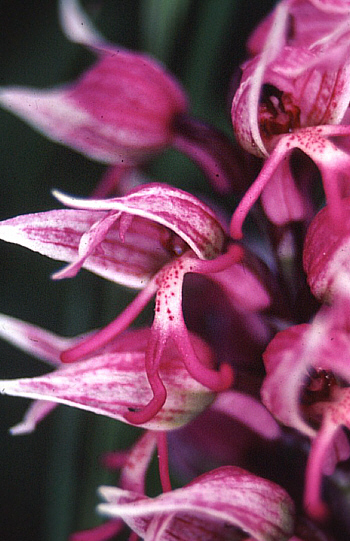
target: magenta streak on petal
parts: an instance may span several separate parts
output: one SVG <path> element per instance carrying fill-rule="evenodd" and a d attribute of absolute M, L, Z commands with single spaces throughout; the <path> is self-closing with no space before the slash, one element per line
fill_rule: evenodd
<path fill-rule="evenodd" d="M 157 432 L 157 446 L 158 452 L 159 470 L 162 488 L 163 492 L 168 492 L 172 490 L 172 488 L 169 474 L 168 451 L 167 433 L 163 431 L 159 431 L 161 432 Z"/>
<path fill-rule="evenodd" d="M 274 541 L 288 541 L 294 530 L 294 506 L 288 495 L 281 487 L 238 468 L 230 467 L 223 467 L 200 476 L 188 485 L 179 489 L 162 494 L 156 498 L 140 498 L 134 493 L 124 491 L 110 487 L 100 487 L 100 494 L 107 502 L 97 507 L 101 514 L 115 518 L 121 516 L 136 532 L 136 526 L 140 526 L 137 531 L 142 537 L 148 539 L 145 530 L 148 526 L 147 522 L 135 524 L 135 519 L 152 519 L 162 514 L 176 513 L 174 520 L 180 520 L 181 526 L 183 513 L 195 520 L 200 516 L 208 524 L 207 533 L 209 534 L 213 523 L 213 534 L 212 539 L 229 539 L 225 536 L 220 537 L 227 524 L 240 528 L 247 534 L 251 534 L 254 539 Z M 172 524 L 170 532 L 176 534 L 176 525 Z M 209 535 L 204 539 L 210 539 Z M 216 531 L 219 535 L 215 536 Z"/>
<path fill-rule="evenodd" d="M 120 211 L 158 223 L 168 228 L 182 239 L 196 254 L 201 259 L 214 259 L 222 252 L 225 239 L 225 234 L 214 212 L 206 205 L 191 194 L 164 184 L 154 183 L 143 186 L 123 197 L 106 200 L 86 200 L 68 196 L 57 191 L 53 191 L 53 195 L 64 205 L 77 209 L 105 211 Z"/>
<path fill-rule="evenodd" d="M 146 486 L 146 476 L 147 470 L 155 450 L 157 442 L 157 432 L 153 431 L 146 431 L 128 453 L 128 457 L 122 469 L 119 484 L 123 489 L 128 490 L 142 494 L 145 494 Z"/>
<path fill-rule="evenodd" d="M 110 280 L 132 287 L 142 288 L 145 282 L 170 259 L 170 253 L 161 245 L 165 230 L 162 226 L 140 217 L 135 217 L 124 243 L 120 239 L 118 229 L 112 228 L 108 231 L 106 236 L 90 257 L 85 262 L 83 267 Z M 82 210 L 64 209 L 20 216 L 0 222 L 0 238 L 8 242 L 18 244 L 51 258 L 62 261 L 76 261 L 78 254 L 78 249 L 81 236 L 96 222 L 100 220 L 105 213 Z"/>
<path fill-rule="evenodd" d="M 323 467 L 326 457 L 336 433 L 340 427 L 333 423 L 330 418 L 326 418 L 323 422 L 312 445 L 308 459 L 306 469 L 306 474 L 304 494 L 304 508 L 307 514 L 315 520 L 322 521 L 328 517 L 329 512 L 326 505 L 321 501 L 321 495 Z"/>
<path fill-rule="evenodd" d="M 61 353 L 61 360 L 65 363 L 72 363 L 84 357 L 107 344 L 120 333 L 127 328 L 153 296 L 157 288 L 155 280 L 152 280 L 137 296 L 119 316 L 107 326 L 79 344 Z"/>

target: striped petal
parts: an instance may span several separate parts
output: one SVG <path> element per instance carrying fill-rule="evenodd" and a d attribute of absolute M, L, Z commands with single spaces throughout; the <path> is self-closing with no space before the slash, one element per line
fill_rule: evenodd
<path fill-rule="evenodd" d="M 91 254 L 81 262 L 81 266 L 105 278 L 130 287 L 143 288 L 154 274 L 170 259 L 169 254 L 162 244 L 164 236 L 163 228 L 142 218 L 136 217 L 121 240 L 118 227 L 111 227 L 105 232 L 105 236 Z M 92 228 L 94 224 L 106 216 L 105 212 L 64 209 L 19 216 L 0 223 L 0 238 L 8 242 L 21 245 L 32 250 L 55 260 L 70 262 L 76 262 L 79 257 L 79 247 L 82 236 Z"/>
<path fill-rule="evenodd" d="M 193 195 L 184 191 L 165 184 L 152 183 L 143 186 L 124 197 L 105 200 L 85 200 L 68 196 L 57 191 L 53 193 L 64 205 L 78 209 L 125 212 L 134 216 L 139 216 L 160 224 L 168 228 L 182 239 L 195 253 L 201 259 L 212 259 L 218 256 L 222 251 L 225 239 L 224 232 L 216 216 L 212 210 Z M 181 255 L 176 250 L 176 245 L 174 249 L 176 255 Z"/>
<path fill-rule="evenodd" d="M 137 349 L 124 352 L 111 352 L 95 356 L 83 361 L 75 363 L 39 377 L 0 381 L 0 393 L 8 395 L 19 396 L 65 404 L 126 422 L 125 414 L 130 411 L 137 411 L 151 400 L 152 394 L 145 372 L 145 353 L 138 351 L 139 334 L 144 339 L 144 331 L 136 331 L 129 334 L 129 344 L 135 342 Z M 160 368 L 160 372 L 167 394 L 166 401 L 159 413 L 143 426 L 155 430 L 168 430 L 184 425 L 203 410 L 213 401 L 215 394 L 192 378 L 186 370 L 176 349 L 169 347 L 163 353 L 163 358 Z"/>
<path fill-rule="evenodd" d="M 285 491 L 274 483 L 253 475 L 239 468 L 229 466 L 214 470 L 201 476 L 187 486 L 161 495 L 153 499 L 147 498 L 133 492 L 111 487 L 100 487 L 100 495 L 107 501 L 98 506 L 98 512 L 112 518 L 121 517 L 141 537 L 155 541 L 168 541 L 174 538 L 184 541 L 188 539 L 207 541 L 214 539 L 227 541 L 234 538 L 237 528 L 248 534 L 256 541 L 284 541 L 290 538 L 294 525 L 293 515 L 294 515 L 293 503 Z M 154 536 L 148 536 L 151 530 Z"/>

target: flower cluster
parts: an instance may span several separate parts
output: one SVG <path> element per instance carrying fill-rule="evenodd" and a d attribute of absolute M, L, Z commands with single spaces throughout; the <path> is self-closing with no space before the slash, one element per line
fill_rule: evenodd
<path fill-rule="evenodd" d="M 341 470 L 347 489 L 350 480 L 338 464 L 350 458 L 350 444 L 346 429 L 350 429 L 350 200 L 348 124 L 350 93 L 350 2 L 346 0 L 282 0 L 251 34 L 231 110 L 233 131 L 239 145 L 211 125 L 193 117 L 184 87 L 159 63 L 147 55 L 123 49 L 107 42 L 93 26 L 77 0 L 60 0 L 59 9 L 62 28 L 68 39 L 87 48 L 97 59 L 75 82 L 50 90 L 10 87 L 0 89 L 0 105 L 21 118 L 47 137 L 108 166 L 92 192 L 82 199 L 53 189 L 53 195 L 63 208 L 13 217 L 0 222 L 0 239 L 66 264 L 52 275 L 53 281 L 75 277 L 83 268 L 118 285 L 139 290 L 131 303 L 106 326 L 72 338 L 62 337 L 8 315 L 0 315 L 0 336 L 23 351 L 53 366 L 50 372 L 36 377 L 0 380 L 0 393 L 34 399 L 21 422 L 10 429 L 12 434 L 30 434 L 58 403 L 83 409 L 145 430 L 128 451 L 114 451 L 104 457 L 106 467 L 120 471 L 118 486 L 100 486 L 97 512 L 107 520 L 102 525 L 72 535 L 74 541 L 108 541 L 128 526 L 131 540 L 163 541 L 170 540 L 332 541 L 337 535 L 346 540 L 350 532 L 338 516 L 326 480 L 331 479 L 339 501 L 345 506 L 336 478 Z M 215 195 L 215 201 L 140 175 L 144 164 L 171 147 L 187 156 L 199 167 Z M 147 474 L 157 448 L 161 494 L 148 497 Z M 152 323 L 140 325 L 137 319 L 154 297 Z M 260 196 L 250 228 L 243 234 L 243 223 Z M 251 183 L 235 209 L 227 206 Z M 181 480 L 174 490 L 169 470 Z"/>

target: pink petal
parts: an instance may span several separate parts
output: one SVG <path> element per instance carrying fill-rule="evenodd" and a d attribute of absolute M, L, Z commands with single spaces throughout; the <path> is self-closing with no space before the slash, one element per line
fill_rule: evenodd
<path fill-rule="evenodd" d="M 267 348 L 264 354 L 264 361 L 267 374 L 262 387 L 261 394 L 263 403 L 274 417 L 286 425 L 290 426 L 311 437 L 315 436 L 315 430 L 305 422 L 299 403 L 300 394 L 307 376 L 307 363 L 311 361 L 314 350 L 318 347 L 321 336 L 318 329 L 305 324 L 292 327 L 277 334 Z"/>
<path fill-rule="evenodd" d="M 0 337 L 25 352 L 56 367 L 61 365 L 60 356 L 61 352 L 74 344 L 77 340 L 69 338 L 64 338 L 36 326 L 6 315 L 0 313 Z"/>
<path fill-rule="evenodd" d="M 77 209 L 109 211 L 119 211 L 142 217 L 163 225 L 167 227 L 182 239 L 195 253 L 201 259 L 212 259 L 218 256 L 222 251 L 225 238 L 224 232 L 217 218 L 212 210 L 193 195 L 165 184 L 155 183 L 143 186 L 124 197 L 106 200 L 84 200 L 68 196 L 57 191 L 53 193 L 63 204 Z"/>
<path fill-rule="evenodd" d="M 301 393 L 307 382 L 309 375 L 309 370 L 312 366 L 317 371 L 322 370 L 329 371 L 346 382 L 350 383 L 350 367 L 348 361 L 348 356 L 350 349 L 350 338 L 345 332 L 332 328 L 332 313 L 330 308 L 326 308 L 317 315 L 312 324 L 304 324 L 295 326 L 278 333 L 268 346 L 263 356 L 267 374 L 261 391 L 263 403 L 276 418 L 286 425 L 295 428 L 304 434 L 312 438 L 316 435 L 316 431 L 305 422 L 300 401 Z M 328 407 L 337 411 L 333 423 L 340 423 L 345 422 L 340 405 L 334 405 L 330 402 Z M 311 407 L 316 408 L 317 404 Z"/>
<path fill-rule="evenodd" d="M 246 394 L 236 391 L 229 391 L 219 393 L 210 409 L 222 413 L 238 420 L 263 437 L 272 440 L 279 438 L 282 433 L 278 424 L 275 420 L 260 402 L 254 398 Z"/>
<path fill-rule="evenodd" d="M 138 440 L 129 453 L 121 472 L 120 485 L 123 489 L 128 490 L 142 494 L 145 494 L 145 486 L 147 470 L 155 450 L 156 450 L 157 436 L 155 432 L 148 431 Z"/>
<path fill-rule="evenodd" d="M 163 248 L 162 243 L 164 232 L 159 226 L 136 216 L 127 233 L 123 243 L 116 227 L 109 229 L 104 239 L 87 260 L 83 262 L 83 267 L 103 277 L 130 287 L 143 288 L 149 280 L 169 259 L 169 253 Z M 21 245 L 48 257 L 61 261 L 75 262 L 78 258 L 78 250 L 81 237 L 85 232 L 89 231 L 93 224 L 102 218 L 105 213 L 80 210 L 65 209 L 21 216 L 0 222 L 0 238 L 5 241 Z"/>
<path fill-rule="evenodd" d="M 199 382 L 213 391 L 218 392 L 228 389 L 232 385 L 233 379 L 233 369 L 228 363 L 220 363 L 217 371 L 213 366 L 213 354 L 206 345 L 188 332 L 182 312 L 182 297 L 183 281 L 186 274 L 190 272 L 206 273 L 220 271 L 228 265 L 236 263 L 241 254 L 240 248 L 232 245 L 226 253 L 213 260 L 203 261 L 186 254 L 166 266 L 155 279 L 158 285 L 155 306 L 155 315 L 152 327 L 150 340 L 146 351 L 145 362 L 147 375 L 154 395 L 147 407 L 138 412 L 132 412 L 127 415 L 128 420 L 136 424 L 145 422 L 150 418 L 161 408 L 166 396 L 165 390 L 158 372 L 159 364 L 162 358 L 164 349 L 169 341 L 173 342 L 176 346 L 190 375 Z"/>
<path fill-rule="evenodd" d="M 344 182 L 344 173 L 350 166 L 350 156 L 335 145 L 328 137 L 332 135 L 341 135 L 344 131 L 342 126 L 337 127 L 327 126 L 318 126 L 313 128 L 305 128 L 293 133 L 282 136 L 269 158 L 265 163 L 258 177 L 242 198 L 232 217 L 230 228 L 232 237 L 238 239 L 242 237 L 242 225 L 248 213 L 282 163 L 294 149 L 298 148 L 311 158 L 319 169 L 322 176 L 324 190 L 334 221 L 342 222 L 341 195 L 344 190 L 340 181 Z M 347 185 L 350 183 L 347 178 Z"/>
<path fill-rule="evenodd" d="M 241 144 L 252 153 L 265 157 L 272 151 L 281 135 L 303 128 L 323 124 L 340 124 L 347 110 L 350 97 L 348 8 L 338 2 L 315 0 L 314 2 L 302 1 L 291 2 L 285 1 L 280 2 L 277 7 L 256 29 L 249 42 L 249 48 L 254 57 L 243 65 L 243 74 L 240 86 L 234 98 L 232 106 L 232 119 L 235 132 Z M 269 87 L 277 92 L 265 97 L 263 90 L 269 91 Z M 292 26 L 287 25 L 292 20 Z M 283 10 L 283 17 L 279 17 Z"/>
<path fill-rule="evenodd" d="M 261 196 L 261 200 L 265 213 L 272 222 L 278 226 L 282 226 L 290 222 L 304 220 L 307 215 L 307 203 L 298 189 L 291 173 L 289 165 L 289 161 L 283 161 L 280 166 L 262 192 Z"/>
<path fill-rule="evenodd" d="M 254 265 L 255 261 L 246 253 L 242 262 L 238 262 L 230 266 L 224 270 L 208 276 L 224 290 L 230 303 L 236 308 L 246 310 L 250 312 L 254 312 L 263 310 L 269 307 L 271 303 L 271 296 L 265 283 L 265 278 L 264 274 L 261 268 L 259 269 L 257 265 Z"/>
<path fill-rule="evenodd" d="M 309 0 L 314 6 L 323 11 L 327 13 L 334 14 L 344 14 L 349 15 L 350 4 L 349 0 Z"/>
<path fill-rule="evenodd" d="M 29 434 L 33 432 L 36 428 L 37 424 L 38 424 L 58 405 L 53 402 L 42 400 L 34 400 L 28 408 L 21 422 L 10 428 L 11 435 L 20 435 Z"/>
<path fill-rule="evenodd" d="M 105 38 L 98 32 L 89 19 L 77 0 L 59 0 L 59 14 L 61 26 L 65 34 L 70 41 L 93 48 L 98 46 L 102 47 L 105 43 L 107 45 Z"/>
<path fill-rule="evenodd" d="M 235 134 L 240 144 L 247 150 L 261 157 L 266 157 L 268 153 L 262 140 L 258 123 L 258 109 L 261 90 L 264 80 L 264 74 L 267 67 L 276 57 L 279 53 L 285 41 L 284 35 L 286 27 L 288 15 L 288 5 L 280 3 L 274 13 L 274 18 L 264 45 L 264 48 L 256 64 L 252 65 L 249 63 L 243 69 L 245 72 L 239 88 L 233 100 L 231 113 Z"/>
<path fill-rule="evenodd" d="M 129 351 L 125 353 L 107 353 L 65 367 L 49 374 L 35 378 L 0 381 L 0 393 L 62 403 L 120 420 L 125 421 L 125 414 L 130 410 L 136 410 L 151 401 L 152 395 L 144 369 L 145 358 L 143 353 Z M 171 361 L 161 366 L 160 371 L 167 393 L 167 398 L 163 408 L 145 427 L 160 430 L 172 429 L 186 423 L 211 403 L 214 397 L 212 392 L 190 377 L 180 358 L 173 355 Z M 137 333 L 134 340 L 137 342 Z"/>
<path fill-rule="evenodd" d="M 184 523 L 190 527 L 192 516 L 197 534 L 193 539 L 199 539 L 197 519 L 219 533 L 218 539 L 227 539 L 222 532 L 226 524 L 240 528 L 258 541 L 281 541 L 289 539 L 293 530 L 293 504 L 286 492 L 274 483 L 250 474 L 239 468 L 229 466 L 217 469 L 201 476 L 185 487 L 161 495 L 153 499 L 139 497 L 134 493 L 110 487 L 100 487 L 100 494 L 108 502 L 99 505 L 98 509 L 101 514 L 115 518 L 121 516 L 139 535 L 144 536 L 148 518 L 152 519 L 160 514 L 176 514 L 169 526 L 169 532 L 181 531 L 179 526 Z M 182 527 L 183 535 L 180 539 L 188 539 L 188 530 Z M 167 539 L 167 535 L 156 539 Z M 222 526 L 218 528 L 218 521 Z"/>
<path fill-rule="evenodd" d="M 349 265 L 349 248 L 350 230 L 349 213 L 350 199 L 346 198 L 341 200 L 342 220 L 338 227 L 334 227 L 333 217 L 329 205 L 325 207 L 315 216 L 308 229 L 304 245 L 303 262 L 309 285 L 313 294 L 322 301 L 333 302 L 338 293 L 343 295 L 347 290 L 348 277 L 350 268 Z"/>

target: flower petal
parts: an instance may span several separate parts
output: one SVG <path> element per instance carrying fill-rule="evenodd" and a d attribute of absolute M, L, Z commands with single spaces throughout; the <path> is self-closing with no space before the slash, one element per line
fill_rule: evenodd
<path fill-rule="evenodd" d="M 163 225 L 167 227 L 182 239 L 195 253 L 201 259 L 213 259 L 221 253 L 224 244 L 225 234 L 217 218 L 211 209 L 194 196 L 182 190 L 161 183 L 153 183 L 145 185 L 123 197 L 106 200 L 84 200 L 69 196 L 57 191 L 53 192 L 56 198 L 65 205 L 78 209 L 112 211 L 119 211 L 142 217 Z"/>
<path fill-rule="evenodd" d="M 267 375 L 264 381 L 261 393 L 263 402 L 272 414 L 281 422 L 298 430 L 304 434 L 312 438 L 316 435 L 316 430 L 306 423 L 301 407 L 301 394 L 310 376 L 309 369 L 313 368 L 317 371 L 322 370 L 329 371 L 343 380 L 350 383 L 350 367 L 348 361 L 348 357 L 350 349 L 350 340 L 348 334 L 332 327 L 332 318 L 331 309 L 326 308 L 320 312 L 311 324 L 303 324 L 292 327 L 278 333 L 270 343 L 263 356 Z"/>
<path fill-rule="evenodd" d="M 83 267 L 105 278 L 130 287 L 143 288 L 154 274 L 170 259 L 169 254 L 162 245 L 165 231 L 157 225 L 141 218 L 135 217 L 122 242 L 117 228 L 110 228 L 105 237 L 91 256 L 84 261 Z M 103 217 L 105 213 L 80 210 L 64 209 L 40 213 L 24 215 L 0 222 L 0 238 L 5 241 L 21 245 L 48 257 L 60 261 L 75 262 L 78 258 L 78 251 L 80 240 L 83 234 L 91 229 L 92 225 Z"/>
<path fill-rule="evenodd" d="M 78 362 L 40 377 L 14 380 L 1 380 L 0 385 L 0 393 L 62 403 L 116 419 L 125 421 L 125 414 L 130 410 L 134 411 L 148 403 L 153 396 L 144 371 L 145 353 L 129 351 L 124 353 L 108 353 L 96 356 L 85 361 Z M 181 359 L 172 348 L 164 357 L 164 361 L 159 370 L 167 392 L 167 398 L 162 410 L 144 426 L 156 430 L 168 430 L 184 425 L 213 401 L 215 394 L 192 378 L 184 367 Z M 137 343 L 139 332 L 135 331 L 131 338 Z"/>
<path fill-rule="evenodd" d="M 211 409 L 229 416 L 238 420 L 263 437 L 267 439 L 275 440 L 279 438 L 281 434 L 281 429 L 275 420 L 260 402 L 251 396 L 237 391 L 230 390 L 219 393 L 212 406 Z"/>
<path fill-rule="evenodd" d="M 258 121 L 258 110 L 261 91 L 264 80 L 264 75 L 268 65 L 273 61 L 280 52 L 280 48 L 284 45 L 285 39 L 284 35 L 286 27 L 288 15 L 288 5 L 282 2 L 277 7 L 274 13 L 273 25 L 271 24 L 261 55 L 252 63 L 248 62 L 244 68 L 244 74 L 239 88 L 234 97 L 231 113 L 234 131 L 237 138 L 241 145 L 248 151 L 261 157 L 266 157 L 268 154 L 261 136 Z"/>
<path fill-rule="evenodd" d="M 61 26 L 65 34 L 70 41 L 93 48 L 94 47 L 102 47 L 102 45 L 106 43 L 104 38 L 92 24 L 90 20 L 85 13 L 77 0 L 60 0 L 59 5 L 59 15 Z"/>
<path fill-rule="evenodd" d="M 43 329 L 39 327 L 9 316 L 0 313 L 0 337 L 25 352 L 56 367 L 61 365 L 60 356 L 61 352 L 71 346 L 77 341 L 73 338 L 64 338 Z"/>
<path fill-rule="evenodd" d="M 274 483 L 255 476 L 239 468 L 229 466 L 217 469 L 201 476 L 187 486 L 161 495 L 154 499 L 142 498 L 133 493 L 110 487 L 100 487 L 100 494 L 107 502 L 98 506 L 98 510 L 101 514 L 115 518 L 121 516 L 140 535 L 144 537 L 147 517 L 152 518 L 160 514 L 177 513 L 169 527 L 169 532 L 180 531 L 178 521 L 182 524 L 190 525 L 190 519 L 199 520 L 210 523 L 214 523 L 214 530 L 219 531 L 218 522 L 222 523 L 221 535 L 217 539 L 227 539 L 223 534 L 223 530 L 227 524 L 241 529 L 259 541 L 281 541 L 289 539 L 293 530 L 294 514 L 293 503 L 284 490 Z M 197 536 L 192 539 L 200 539 L 197 529 Z M 188 539 L 188 531 L 186 527 L 186 539 Z M 168 539 L 167 535 L 158 539 Z"/>
<path fill-rule="evenodd" d="M 56 403 L 44 400 L 34 400 L 28 408 L 21 422 L 10 428 L 11 435 L 23 435 L 32 433 L 36 428 L 36 427 L 57 405 Z"/>

